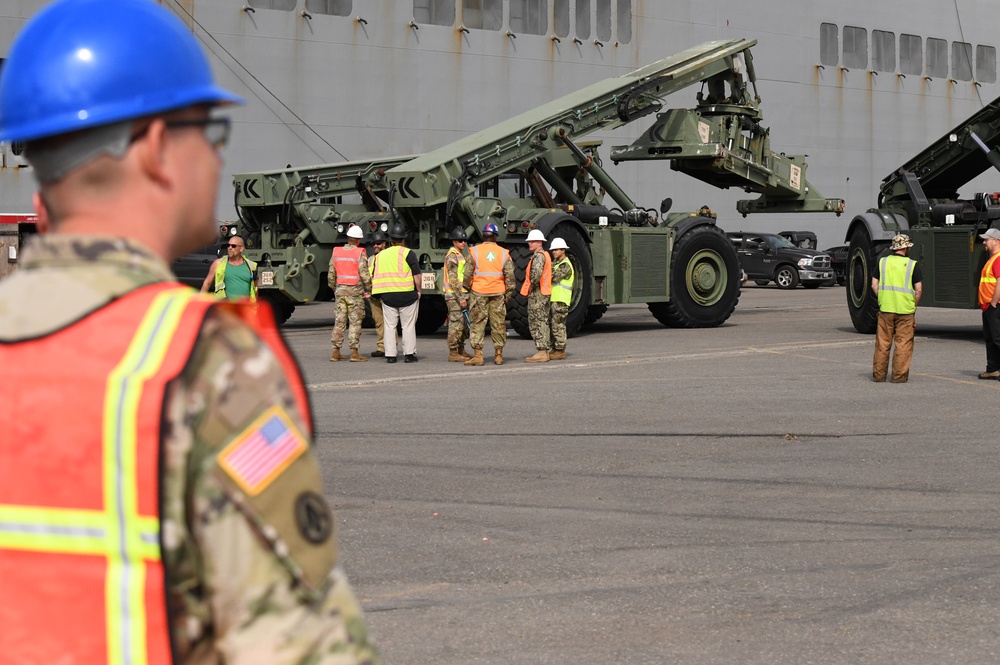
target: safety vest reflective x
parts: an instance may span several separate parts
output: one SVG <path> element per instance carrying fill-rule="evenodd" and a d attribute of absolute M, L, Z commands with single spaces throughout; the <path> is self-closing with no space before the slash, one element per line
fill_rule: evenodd
<path fill-rule="evenodd" d="M 571 303 L 572 293 L 575 280 L 575 272 L 569 259 L 565 256 L 553 266 L 556 267 L 565 264 L 569 267 L 569 276 L 563 280 L 557 281 L 552 283 L 551 303 L 562 303 L 568 305 Z"/>
<path fill-rule="evenodd" d="M 375 269 L 373 273 L 372 287 L 372 294 L 376 295 L 394 292 L 406 292 L 415 290 L 412 271 L 406 259 L 410 251 L 409 249 L 400 245 L 395 245 L 382 250 L 375 258 Z"/>
<path fill-rule="evenodd" d="M 475 263 L 475 271 L 472 282 L 472 292 L 483 295 L 495 295 L 504 294 L 506 290 L 503 271 L 503 267 L 510 255 L 507 250 L 492 242 L 486 242 L 475 246 L 471 250 Z"/>
<path fill-rule="evenodd" d="M 0 346 L 0 359 L 9 387 L 0 401 L 0 414 L 6 430 L 0 442 L 0 630 L 0 661 L 7 663 L 58 663 L 158 665 L 172 663 L 160 529 L 162 412 L 167 385 L 183 372 L 207 311 L 220 306 L 247 320 L 273 321 L 268 308 L 219 302 L 177 284 L 158 284 L 137 289 L 65 329 L 44 337 Z M 265 335 L 287 369 L 292 361 L 273 324 Z M 301 383 L 295 392 L 300 408 L 309 409 Z"/>
<path fill-rule="evenodd" d="M 994 263 L 1000 256 L 1000 252 L 993 254 L 988 260 L 982 271 L 979 285 L 978 298 L 980 306 L 984 308 L 991 303 L 996 285 L 997 279 L 994 275 L 993 270 Z"/>
<path fill-rule="evenodd" d="M 457 277 L 460 287 L 464 279 L 466 259 L 463 253 L 454 246 L 448 250 L 446 257 L 446 263 L 443 272 L 443 278 L 444 292 L 447 294 L 453 294 L 455 289 L 449 280 L 447 265 L 448 257 L 456 254 L 459 258 L 457 268 Z"/>
<path fill-rule="evenodd" d="M 360 282 L 359 261 L 364 250 L 360 245 L 354 246 L 349 244 L 347 245 L 335 247 L 333 251 L 332 256 L 336 273 L 336 285 L 356 285 Z"/>
<path fill-rule="evenodd" d="M 214 291 L 217 298 L 222 299 L 227 298 L 225 283 L 225 276 L 228 263 L 228 257 L 224 257 L 218 264 L 215 272 Z M 256 284 L 253 277 L 256 273 L 258 264 L 244 257 L 244 262 L 249 268 L 251 274 L 249 300 L 255 302 L 258 296 Z"/>
<path fill-rule="evenodd" d="M 916 264 L 912 259 L 896 254 L 890 254 L 880 260 L 878 295 L 879 308 L 881 312 L 900 314 L 910 314 L 916 312 L 915 291 L 912 285 L 913 270 Z"/>
<path fill-rule="evenodd" d="M 547 251 L 543 250 L 539 253 L 544 256 L 544 262 L 543 271 L 539 283 L 539 290 L 542 295 L 551 295 L 552 291 L 552 284 L 551 280 L 552 274 L 552 264 L 550 255 Z M 530 277 L 532 265 L 535 259 L 533 255 L 526 268 L 525 277 L 520 290 L 521 295 L 527 297 L 531 289 L 531 281 Z"/>

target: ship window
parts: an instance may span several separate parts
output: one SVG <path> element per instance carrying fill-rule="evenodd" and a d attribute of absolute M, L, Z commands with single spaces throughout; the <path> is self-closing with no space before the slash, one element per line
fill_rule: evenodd
<path fill-rule="evenodd" d="M 972 74 L 972 45 L 968 43 L 958 42 L 952 42 L 952 78 L 959 81 L 971 81 L 973 77 Z"/>
<path fill-rule="evenodd" d="M 885 31 L 875 30 L 872 33 L 872 67 L 874 71 L 887 72 L 894 72 L 896 67 L 895 46 L 895 37 L 894 33 Z"/>
<path fill-rule="evenodd" d="M 900 72 L 905 75 L 917 75 L 921 74 L 923 67 L 922 40 L 921 37 L 908 34 L 901 34 L 899 40 L 900 56 Z"/>
<path fill-rule="evenodd" d="M 570 0 L 555 0 L 554 5 L 554 24 L 553 29 L 556 36 L 563 37 L 568 37 L 570 30 Z"/>
<path fill-rule="evenodd" d="M 926 75 L 930 77 L 937 77 L 942 78 L 947 76 L 948 68 L 948 54 L 947 43 L 944 39 L 928 38 L 926 42 Z"/>
<path fill-rule="evenodd" d="M 627 44 L 631 42 L 632 36 L 632 15 L 631 0 L 618 0 L 617 7 L 617 28 L 618 42 Z"/>
<path fill-rule="evenodd" d="M 843 30 L 843 65 L 847 68 L 866 68 L 868 63 L 867 32 L 864 28 L 845 26 Z"/>
<path fill-rule="evenodd" d="M 463 25 L 468 28 L 490 30 L 499 30 L 502 26 L 502 0 L 463 0 L 462 19 Z"/>
<path fill-rule="evenodd" d="M 996 59 L 996 47 L 978 45 L 976 52 L 976 80 L 985 83 L 995 83 L 997 70 Z"/>
<path fill-rule="evenodd" d="M 307 11 L 318 14 L 324 14 L 340 16 L 349 16 L 352 12 L 352 8 L 353 0 L 306 0 L 305 6 Z"/>
<path fill-rule="evenodd" d="M 546 0 L 510 0 L 510 29 L 515 33 L 542 35 L 547 32 L 547 18 L 546 14 L 547 6 Z"/>
<path fill-rule="evenodd" d="M 838 64 L 839 60 L 839 29 L 836 24 L 826 23 L 821 23 L 820 30 L 820 63 L 825 66 L 834 66 Z"/>
<path fill-rule="evenodd" d="M 416 23 L 426 23 L 436 25 L 453 25 L 455 21 L 456 5 L 455 0 L 413 0 L 413 18 Z"/>
<path fill-rule="evenodd" d="M 603 42 L 611 41 L 612 33 L 611 0 L 597 0 L 596 8 L 597 10 L 597 39 Z"/>
<path fill-rule="evenodd" d="M 591 36 L 591 5 L 590 0 L 576 0 L 576 11 L 575 15 L 576 23 L 576 34 L 578 38 L 587 39 Z"/>
<path fill-rule="evenodd" d="M 298 0 L 247 0 L 248 7 L 249 6 L 256 9 L 270 9 L 288 11 L 294 10 Z"/>

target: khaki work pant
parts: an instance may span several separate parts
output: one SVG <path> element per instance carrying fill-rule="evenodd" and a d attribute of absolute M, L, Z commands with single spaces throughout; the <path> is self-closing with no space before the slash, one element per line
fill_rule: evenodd
<path fill-rule="evenodd" d="M 876 345 L 873 360 L 873 381 L 884 382 L 887 378 L 890 350 L 894 343 L 895 347 L 892 359 L 892 382 L 897 383 L 907 382 L 912 357 L 914 341 L 914 314 L 900 314 L 879 312 L 876 339 Z"/>

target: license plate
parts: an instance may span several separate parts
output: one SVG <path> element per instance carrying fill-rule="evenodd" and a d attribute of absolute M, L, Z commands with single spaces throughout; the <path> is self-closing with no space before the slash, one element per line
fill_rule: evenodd
<path fill-rule="evenodd" d="M 274 272 L 269 270 L 265 270 L 260 272 L 259 276 L 260 286 L 270 286 L 274 284 Z"/>
<path fill-rule="evenodd" d="M 429 290 L 434 290 L 436 287 L 436 273 L 421 273 L 421 285 L 422 289 Z"/>

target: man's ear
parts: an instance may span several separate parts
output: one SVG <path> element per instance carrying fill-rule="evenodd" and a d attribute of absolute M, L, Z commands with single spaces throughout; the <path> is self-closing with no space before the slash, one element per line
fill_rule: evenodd
<path fill-rule="evenodd" d="M 169 185 L 173 179 L 167 167 L 168 163 L 166 152 L 167 144 L 166 136 L 167 130 L 165 122 L 159 118 L 152 121 L 148 128 L 138 140 L 134 148 L 137 152 L 138 163 L 143 173 L 154 182 L 163 185 Z"/>
<path fill-rule="evenodd" d="M 51 227 L 50 224 L 49 211 L 40 192 L 36 191 L 32 197 L 32 202 L 34 211 L 37 218 L 36 225 L 37 231 L 41 234 L 45 234 L 49 232 Z"/>

